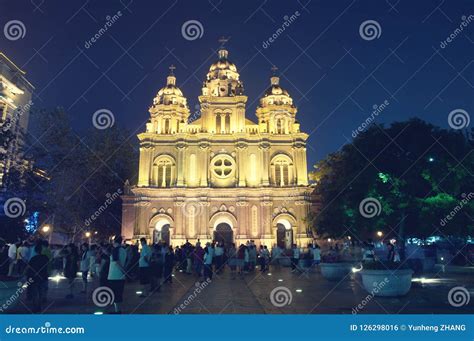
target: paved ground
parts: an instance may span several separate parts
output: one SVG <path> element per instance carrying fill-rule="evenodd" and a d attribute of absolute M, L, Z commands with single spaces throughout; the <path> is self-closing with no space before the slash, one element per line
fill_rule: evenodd
<path fill-rule="evenodd" d="M 351 314 L 354 307 L 361 303 L 368 295 L 361 286 L 360 275 L 352 275 L 341 282 L 330 282 L 323 278 L 318 271 L 304 274 L 293 273 L 287 268 L 272 268 L 268 273 L 260 274 L 258 271 L 233 279 L 228 270 L 219 275 L 215 275 L 211 282 L 199 284 L 195 276 L 176 272 L 172 284 L 164 284 L 160 292 L 155 293 L 146 298 L 141 298 L 135 293 L 142 288 L 136 283 L 126 283 L 123 309 L 123 313 L 184 314 L 230 314 L 234 313 L 255 314 L 269 313 L 274 314 Z M 414 282 L 408 295 L 400 298 L 373 298 L 358 312 L 363 314 L 410 313 L 464 313 L 474 313 L 474 269 L 465 269 L 454 271 L 424 274 L 424 282 Z M 98 285 L 94 280 L 90 284 L 91 291 L 87 294 L 77 294 L 73 300 L 66 299 L 67 288 L 65 279 L 50 280 L 49 300 L 42 313 L 78 313 L 89 314 L 104 310 L 94 305 L 90 293 Z M 472 298 L 469 304 L 458 308 L 452 307 L 448 302 L 448 293 L 451 288 L 462 285 L 466 287 L 471 293 Z M 280 298 L 290 303 L 280 307 L 275 306 L 270 299 L 271 293 L 278 286 L 281 293 Z M 10 313 L 31 313 L 30 309 L 23 296 L 18 304 Z M 79 292 L 81 284 L 78 277 L 76 287 Z"/>

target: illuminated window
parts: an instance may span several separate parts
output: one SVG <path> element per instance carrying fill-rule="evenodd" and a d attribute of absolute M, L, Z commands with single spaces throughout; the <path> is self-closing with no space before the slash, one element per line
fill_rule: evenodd
<path fill-rule="evenodd" d="M 217 155 L 213 160 L 211 164 L 211 169 L 214 175 L 218 177 L 219 178 L 226 178 L 228 177 L 234 172 L 235 168 L 234 160 L 229 156 L 227 155 Z"/>
<path fill-rule="evenodd" d="M 294 181 L 293 180 L 293 176 L 294 172 L 293 168 L 293 164 L 291 160 L 288 156 L 284 155 L 279 155 L 274 158 L 271 163 L 271 168 L 272 184 L 278 186 L 282 186 L 280 187 L 286 186 L 293 185 Z"/>
<path fill-rule="evenodd" d="M 157 158 L 153 165 L 153 169 L 152 180 L 154 185 L 160 187 L 169 187 L 174 185 L 175 169 L 175 163 L 171 158 L 166 156 L 162 156 Z"/>
<path fill-rule="evenodd" d="M 172 133 L 170 131 L 170 120 L 171 119 L 168 118 L 164 119 L 164 127 L 163 132 L 164 134 L 168 134 Z"/>

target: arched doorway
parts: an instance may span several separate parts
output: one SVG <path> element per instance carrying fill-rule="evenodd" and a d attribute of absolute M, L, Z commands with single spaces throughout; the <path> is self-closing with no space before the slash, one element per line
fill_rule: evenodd
<path fill-rule="evenodd" d="M 233 243 L 233 232 L 231 226 L 227 223 L 219 223 L 216 227 L 214 231 L 214 240 L 220 243 L 224 243 L 226 247 L 230 246 L 231 243 Z"/>
<path fill-rule="evenodd" d="M 170 226 L 167 221 L 163 220 L 161 220 L 156 223 L 153 235 L 153 243 L 163 242 L 169 245 L 170 243 Z"/>
<path fill-rule="evenodd" d="M 292 247 L 293 241 L 293 233 L 290 223 L 286 224 L 282 222 L 281 222 L 277 224 L 276 239 L 277 237 L 277 246 L 278 246 L 284 249 L 289 249 Z"/>

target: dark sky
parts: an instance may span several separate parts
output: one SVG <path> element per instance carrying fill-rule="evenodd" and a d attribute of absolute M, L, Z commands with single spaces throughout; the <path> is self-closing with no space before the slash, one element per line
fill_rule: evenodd
<path fill-rule="evenodd" d="M 227 47 L 232 61 L 237 64 L 248 98 L 247 117 L 255 120 L 255 107 L 261 93 L 268 87 L 272 64 L 278 65 L 282 84 L 291 94 L 299 110 L 297 115 L 304 131 L 310 134 L 308 145 L 308 158 L 311 165 L 350 140 L 352 132 L 369 116 L 373 106 L 388 101 L 388 107 L 376 117 L 376 121 L 386 123 L 418 117 L 443 127 L 448 127 L 447 117 L 452 110 L 462 108 L 472 115 L 474 88 L 474 20 L 443 49 L 439 45 L 461 25 L 463 16 L 474 14 L 474 1 L 380 0 L 369 1 L 357 0 L 244 1 L 208 0 L 151 1 L 125 0 L 118 1 L 0 0 L 0 49 L 27 72 L 27 77 L 36 87 L 35 108 L 65 107 L 72 115 L 78 131 L 92 127 L 91 117 L 96 110 L 106 108 L 113 112 L 116 124 L 138 132 L 143 131 L 153 97 L 164 83 L 170 63 L 176 65 L 177 82 L 188 99 L 190 110 L 194 110 L 204 77 L 211 63 L 215 60 L 219 36 L 230 37 Z M 2 28 L 11 20 L 20 20 L 26 29 L 24 38 L 12 41 L 6 38 Z M 181 33 L 182 24 L 190 20 L 198 20 L 203 27 L 202 38 L 186 40 Z M 372 40 L 362 39 L 358 27 L 367 20 L 375 20 L 381 27 L 381 36 Z M 119 11 L 123 14 L 89 49 L 84 44 L 103 27 L 108 15 L 112 16 Z M 301 14 L 265 49 L 263 44 L 296 11 Z"/>

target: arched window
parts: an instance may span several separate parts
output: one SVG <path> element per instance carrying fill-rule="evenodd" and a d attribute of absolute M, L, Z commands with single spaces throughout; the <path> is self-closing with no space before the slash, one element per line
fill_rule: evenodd
<path fill-rule="evenodd" d="M 294 185 L 293 176 L 294 173 L 292 160 L 286 155 L 279 155 L 274 157 L 271 163 L 271 170 L 272 184 L 276 186 L 281 186 L 279 187 Z"/>
<path fill-rule="evenodd" d="M 175 165 L 174 160 L 167 156 L 157 157 L 153 165 L 153 169 L 152 180 L 153 184 L 158 187 L 170 187 L 174 185 L 175 179 Z"/>
<path fill-rule="evenodd" d="M 283 134 L 283 124 L 282 119 L 278 118 L 276 122 L 276 126 L 277 134 Z"/>
<path fill-rule="evenodd" d="M 225 117 L 225 132 L 226 134 L 230 133 L 230 114 L 226 114 Z"/>
<path fill-rule="evenodd" d="M 163 133 L 166 134 L 170 134 L 170 120 L 171 119 L 168 118 L 164 119 L 164 126 Z"/>
<path fill-rule="evenodd" d="M 215 130 L 217 134 L 220 134 L 221 132 L 221 116 L 222 115 L 218 114 L 216 116 L 216 126 Z"/>

